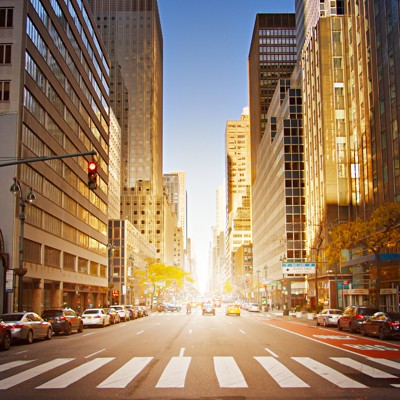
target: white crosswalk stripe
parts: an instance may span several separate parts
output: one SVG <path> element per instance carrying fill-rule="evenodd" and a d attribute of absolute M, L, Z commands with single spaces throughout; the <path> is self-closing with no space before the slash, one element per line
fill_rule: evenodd
<path fill-rule="evenodd" d="M 96 387 L 101 388 L 124 388 L 144 369 L 153 358 L 154 357 L 134 357 L 122 367 L 101 383 Z"/>
<path fill-rule="evenodd" d="M 380 370 L 361 363 L 351 359 L 352 358 L 341 358 L 331 357 L 331 359 L 336 361 L 342 364 L 350 367 L 359 371 L 373 378 L 398 378 L 395 376 Z"/>
<path fill-rule="evenodd" d="M 375 379 L 400 379 L 399 374 L 395 375 L 389 373 L 400 369 L 400 362 L 394 360 L 371 358 L 365 359 L 365 363 L 346 357 L 330 357 L 331 360 L 338 364 L 338 369 L 347 371 L 349 376 L 349 369 L 355 370 L 359 373 Z M 309 382 L 299 378 L 294 371 L 285 366 L 283 361 L 276 356 L 256 356 L 252 359 L 261 365 L 266 374 L 266 379 L 272 378 L 280 388 L 310 388 Z M 36 389 L 57 389 L 66 388 L 114 360 L 116 357 L 100 357 L 73 367 L 67 365 L 60 375 L 36 387 Z M 134 357 L 113 372 L 104 380 L 95 387 L 98 389 L 124 389 L 152 362 L 153 357 Z M 215 374 L 220 388 L 247 388 L 248 384 L 243 371 L 239 367 L 234 358 L 230 356 L 214 356 L 212 360 Z M 322 378 L 341 388 L 366 389 L 369 387 L 346 376 L 346 372 L 341 372 L 309 357 L 290 357 L 295 361 Z M 193 357 L 183 356 L 172 357 L 158 379 L 155 388 L 184 388 Z M 28 369 L 0 380 L 0 390 L 8 389 L 21 384 L 38 376 L 62 366 L 77 359 L 71 358 L 59 358 Z M 0 373 L 13 369 L 22 368 L 29 363 L 33 363 L 38 360 L 17 360 L 0 365 Z M 372 363 L 380 364 L 384 368 L 392 370 L 387 372 L 370 365 Z M 392 382 L 384 381 L 393 387 L 400 388 L 399 380 Z M 66 373 L 65 368 L 70 368 Z"/>
<path fill-rule="evenodd" d="M 248 387 L 243 375 L 240 370 L 233 357 L 214 357 L 214 366 L 217 377 L 220 387 L 229 388 L 244 388 Z"/>
<path fill-rule="evenodd" d="M 10 369 L 18 367 L 22 365 L 24 365 L 33 361 L 35 360 L 17 360 L 19 361 L 15 361 L 0 365 L 0 372 L 9 370 Z"/>
<path fill-rule="evenodd" d="M 51 361 L 47 362 L 43 364 L 7 378 L 0 381 L 0 389 L 4 390 L 26 381 L 55 368 L 62 365 L 74 360 L 73 358 L 65 358 L 61 359 L 55 359 Z"/>
<path fill-rule="evenodd" d="M 323 378 L 340 387 L 341 388 L 368 388 L 364 385 L 347 377 L 347 376 L 339 372 L 332 368 L 312 359 L 308 357 L 292 357 L 292 359 L 298 362 L 307 368 L 311 370 Z"/>
<path fill-rule="evenodd" d="M 180 388 L 184 387 L 186 375 L 188 370 L 191 359 L 191 357 L 173 357 L 168 364 L 161 376 L 156 386 L 158 388 Z"/>
<path fill-rule="evenodd" d="M 35 388 L 38 389 L 56 389 L 65 388 L 86 376 L 87 375 L 100 368 L 115 358 L 110 357 L 108 358 L 97 358 L 79 366 L 44 384 Z"/>
<path fill-rule="evenodd" d="M 310 386 L 295 375 L 285 366 L 281 363 L 274 357 L 254 357 L 263 367 L 278 384 L 280 387 L 287 388 L 301 388 L 308 387 Z"/>

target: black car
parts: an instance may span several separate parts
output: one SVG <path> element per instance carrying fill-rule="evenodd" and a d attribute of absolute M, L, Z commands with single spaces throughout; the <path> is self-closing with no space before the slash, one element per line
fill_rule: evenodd
<path fill-rule="evenodd" d="M 338 318 L 337 326 L 338 330 L 347 329 L 352 333 L 356 332 L 360 332 L 360 328 L 363 323 L 368 320 L 371 316 L 380 311 L 378 308 L 371 306 L 354 306 L 356 305 L 346 307 L 342 315 Z"/>
<path fill-rule="evenodd" d="M 58 334 L 63 333 L 67 335 L 71 335 L 72 331 L 75 330 L 79 333 L 83 333 L 83 322 L 82 318 L 71 309 L 67 308 L 52 308 L 44 310 L 42 314 L 42 318 L 46 321 L 50 322 L 55 335 L 60 335 Z"/>
<path fill-rule="evenodd" d="M 3 350 L 9 350 L 9 349 L 11 345 L 11 328 L 6 324 L 2 322 L 0 322 L 0 349 Z"/>
<path fill-rule="evenodd" d="M 368 320 L 364 322 L 361 326 L 360 331 L 363 336 L 378 336 L 382 340 L 389 338 L 396 337 L 400 337 L 400 313 L 390 312 L 377 312 Z"/>

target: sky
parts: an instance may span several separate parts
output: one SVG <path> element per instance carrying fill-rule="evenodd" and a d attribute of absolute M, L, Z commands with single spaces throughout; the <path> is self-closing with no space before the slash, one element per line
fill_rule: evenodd
<path fill-rule="evenodd" d="M 163 37 L 163 92 L 163 173 L 181 171 L 185 172 L 187 197 L 188 216 L 187 220 L 188 234 L 192 241 L 197 262 L 200 286 L 203 291 L 206 285 L 210 242 L 212 241 L 211 229 L 216 223 L 216 188 L 224 183 L 225 175 L 225 125 L 228 120 L 239 120 L 244 107 L 248 106 L 248 89 L 247 62 L 255 20 L 257 13 L 274 13 L 287 12 L 294 13 L 294 0 L 158 0 Z"/>

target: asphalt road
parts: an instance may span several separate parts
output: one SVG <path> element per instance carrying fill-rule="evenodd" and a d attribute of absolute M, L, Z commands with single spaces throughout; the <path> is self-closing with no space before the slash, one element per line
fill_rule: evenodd
<path fill-rule="evenodd" d="M 36 399 L 166 399 L 302 399 L 398 399 L 400 388 L 400 341 L 382 341 L 338 331 L 334 328 L 316 327 L 314 323 L 307 323 L 243 311 L 241 317 L 225 316 L 222 307 L 215 316 L 202 316 L 200 310 L 195 310 L 190 316 L 183 313 L 155 313 L 151 316 L 105 328 L 87 328 L 81 334 L 53 337 L 52 341 L 38 341 L 31 345 L 16 345 L 6 352 L 0 352 L 0 396 L 1 400 Z"/>

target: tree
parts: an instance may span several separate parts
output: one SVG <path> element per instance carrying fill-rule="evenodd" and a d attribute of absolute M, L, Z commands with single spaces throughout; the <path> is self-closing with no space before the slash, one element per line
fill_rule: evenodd
<path fill-rule="evenodd" d="M 193 282 L 193 280 L 190 276 L 190 274 L 184 271 L 180 268 L 175 266 L 169 266 L 158 262 L 150 261 L 148 264 L 148 268 L 146 272 L 146 280 L 150 282 L 152 286 L 151 309 L 153 306 L 153 300 L 158 286 L 159 289 L 159 295 L 162 295 L 165 291 L 173 285 L 179 288 L 183 288 L 184 282 L 185 279 Z"/>
<path fill-rule="evenodd" d="M 353 248 L 357 246 L 362 246 L 376 256 L 376 283 L 375 287 L 376 291 L 375 304 L 378 308 L 380 305 L 380 291 L 381 269 L 381 253 L 385 248 L 394 247 L 400 242 L 400 203 L 388 202 L 382 204 L 373 211 L 368 219 L 352 221 L 345 224 L 341 224 L 335 227 L 331 233 L 331 240 L 327 250 L 327 254 L 330 261 L 336 263 L 341 260 L 341 250 L 347 248 Z"/>

